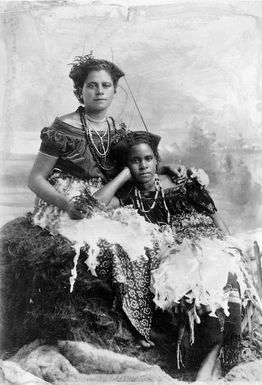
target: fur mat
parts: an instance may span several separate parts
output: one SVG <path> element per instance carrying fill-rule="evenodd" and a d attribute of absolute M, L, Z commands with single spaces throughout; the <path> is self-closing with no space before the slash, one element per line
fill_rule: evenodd
<path fill-rule="evenodd" d="M 95 347 L 89 343 L 70 341 L 58 341 L 57 345 L 43 345 L 39 339 L 32 343 L 23 347 L 12 357 L 8 360 L 4 361 L 0 360 L 0 383 L 7 385 L 45 385 L 49 384 L 60 385 L 82 385 L 86 384 L 99 385 L 103 383 L 107 385 L 130 385 L 135 383 L 143 385 L 159 384 L 162 385 L 183 385 L 187 383 L 174 379 L 161 370 L 157 365 L 150 365 L 141 361 L 136 358 Z M 221 385 L 230 382 L 243 385 L 252 382 L 252 384 L 262 384 L 262 360 L 258 360 L 239 365 L 235 367 L 222 379 L 218 380 L 217 374 L 214 368 L 214 358 L 217 352 L 214 350 L 208 357 L 199 373 L 197 380 L 194 384 L 200 384 L 214 382 Z"/>
<path fill-rule="evenodd" d="M 144 363 L 136 358 L 117 353 L 104 349 L 97 348 L 88 343 L 69 341 L 59 341 L 56 346 L 42 345 L 41 341 L 37 340 L 30 344 L 23 347 L 12 357 L 6 361 L 2 361 L 0 366 L 1 370 L 0 374 L 5 380 L 7 384 L 25 385 L 34 384 L 76 385 L 89 384 L 125 384 L 138 383 L 142 385 L 157 384 L 173 384 L 177 382 L 164 372 L 157 366 Z"/>

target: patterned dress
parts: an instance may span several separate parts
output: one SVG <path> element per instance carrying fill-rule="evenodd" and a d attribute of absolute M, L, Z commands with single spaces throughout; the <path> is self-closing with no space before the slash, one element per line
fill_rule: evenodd
<path fill-rule="evenodd" d="M 221 354 L 224 371 L 238 363 L 241 329 L 241 301 L 239 285 L 235 275 L 229 273 L 224 283 L 224 294 L 228 299 L 229 313 L 227 317 L 221 310 L 216 311 L 217 318 L 209 317 L 211 310 L 208 306 L 194 306 L 182 298 L 178 301 L 174 293 L 177 287 L 175 280 L 182 282 L 187 278 L 175 272 L 172 262 L 172 258 L 177 260 L 177 268 L 185 274 L 190 271 L 191 267 L 187 270 L 180 264 L 185 264 L 185 255 L 174 246 L 162 260 L 155 263 L 154 268 L 151 272 L 151 290 L 154 291 L 154 285 L 158 289 L 154 299 L 157 304 L 180 318 L 180 327 L 178 339 L 178 344 L 182 344 L 183 336 L 188 320 L 191 328 L 191 343 L 195 341 L 190 349 L 191 363 L 200 362 L 214 345 L 223 343 Z M 185 239 L 191 245 L 198 244 L 207 239 L 210 243 L 214 242 L 213 254 L 217 255 L 215 249 L 220 243 L 224 246 L 222 233 L 215 225 L 210 216 L 217 211 L 216 207 L 207 190 L 196 181 L 189 178 L 183 186 L 165 189 L 165 201 L 171 216 L 171 227 L 175 237 L 175 242 L 179 247 Z M 158 224 L 162 226 L 167 224 L 167 213 L 162 197 L 157 198 L 155 207 L 149 211 L 154 201 L 155 191 L 141 193 L 144 210 L 149 210 L 145 213 L 139 211 L 141 206 L 137 202 L 134 185 L 128 183 L 118 193 L 118 197 L 122 205 L 133 205 L 147 221 Z M 210 265 L 208 274 L 215 277 L 216 273 Z M 239 251 L 235 250 L 236 254 L 240 256 Z M 181 313 L 187 314 L 186 319 Z M 194 326 L 196 319 L 199 324 Z"/>
<path fill-rule="evenodd" d="M 53 171 L 48 179 L 57 191 L 78 203 L 94 208 L 97 204 L 92 195 L 105 181 L 113 177 L 118 170 L 109 152 L 106 167 L 106 171 L 98 167 L 82 131 L 57 119 L 50 128 L 44 128 L 41 133 L 42 144 L 39 151 L 50 155 L 59 156 Z M 98 277 L 110 283 L 114 288 L 116 295 L 116 300 L 134 329 L 145 338 L 149 339 L 154 307 L 150 290 L 150 273 L 154 258 L 154 250 L 147 250 L 148 261 L 130 262 L 127 253 L 117 244 L 113 252 L 110 244 L 104 240 L 100 240 L 99 265 L 95 270 Z M 41 199 L 37 199 L 32 219 L 34 224 L 46 229 L 55 234 L 60 219 L 61 211 L 57 207 L 49 205 Z M 116 130 L 114 121 L 111 119 L 111 137 L 122 132 L 123 126 Z M 99 140 L 95 143 L 99 147 Z"/>
<path fill-rule="evenodd" d="M 57 157 L 56 163 L 48 179 L 51 185 L 59 192 L 70 200 L 74 201 L 77 206 L 85 201 L 91 206 L 95 203 L 92 198 L 92 194 L 105 183 L 117 174 L 119 170 L 112 157 L 110 150 L 105 160 L 101 160 L 100 166 L 93 154 L 83 130 L 66 123 L 57 117 L 53 124 L 49 127 L 44 128 L 41 132 L 41 141 L 40 152 L 48 155 Z M 37 198 L 35 203 L 34 216 L 34 223 L 43 227 L 41 218 L 47 215 L 48 210 L 49 224 L 55 229 L 61 210 Z M 122 122 L 117 128 L 115 122 L 112 118 L 108 118 L 110 142 L 115 135 L 124 130 L 124 125 Z M 101 143 L 98 137 L 94 135 L 93 140 L 100 151 L 102 150 Z M 107 137 L 103 137 L 104 146 L 107 146 Z M 83 210 L 85 207 L 79 207 Z"/>
<path fill-rule="evenodd" d="M 75 252 L 70 242 L 56 232 L 63 211 L 37 198 L 33 212 L 7 223 L 0 231 L 1 259 L 0 270 L 1 278 L 1 300 L 2 306 L 1 335 L 5 335 L 2 344 L 2 348 L 24 343 L 36 338 L 85 338 L 107 319 L 110 326 L 115 316 L 113 310 L 116 297 L 121 298 L 117 280 L 121 280 L 121 289 L 123 293 L 123 282 L 121 261 L 125 259 L 125 254 L 119 246 L 119 253 L 112 254 L 112 248 L 105 239 L 100 242 L 100 250 L 101 266 L 98 270 L 99 279 L 91 275 L 85 263 L 86 253 L 82 250 L 78 268 L 79 272 L 77 284 L 73 294 L 69 294 L 69 281 Z M 77 207 L 83 210 L 97 206 L 97 201 L 91 196 L 99 187 L 116 175 L 119 171 L 109 151 L 105 161 L 98 163 L 88 144 L 86 136 L 82 130 L 56 118 L 52 125 L 42 130 L 40 152 L 58 158 L 55 166 L 48 178 L 51 185 L 59 192 L 75 203 Z M 110 140 L 126 130 L 123 123 L 117 125 L 112 118 L 108 118 Z M 94 135 L 93 140 L 98 148 L 102 151 L 100 139 Z M 102 311 L 99 304 L 106 303 L 106 311 Z M 85 325 L 83 335 L 79 335 L 79 330 Z M 104 146 L 106 146 L 108 138 L 104 137 Z M 132 276 L 127 283 L 132 286 Z M 112 294 L 112 283 L 116 292 Z M 105 285 L 100 281 L 105 279 Z M 124 308 L 129 306 L 128 301 Z M 150 295 L 144 292 L 144 296 Z M 100 334 L 104 330 L 100 328 Z"/>
<path fill-rule="evenodd" d="M 118 244 L 111 245 L 105 238 L 99 240 L 99 263 L 96 269 L 97 278 L 91 274 L 85 262 L 88 255 L 88 246 L 82 249 L 77 268 L 78 274 L 73 293 L 70 293 L 69 283 L 75 251 L 71 243 L 57 232 L 63 211 L 37 197 L 33 212 L 6 224 L 1 231 L 1 274 L 6 278 L 2 281 L 3 321 L 2 330 L 8 340 L 19 343 L 27 342 L 35 338 L 85 339 L 96 330 L 99 335 L 108 328 L 114 330 L 111 324 L 119 324 L 118 316 L 114 317 L 115 311 L 120 312 L 128 328 L 140 336 L 149 340 L 154 310 L 153 295 L 150 289 L 150 278 L 151 270 L 156 267 L 157 244 L 152 248 L 146 250 L 146 258 L 131 262 L 126 251 Z M 85 135 L 82 130 L 56 118 L 52 125 L 42 130 L 40 152 L 58 158 L 54 167 L 48 178 L 49 183 L 60 193 L 75 203 L 77 207 L 84 211 L 88 208 L 96 210 L 104 210 L 92 196 L 95 191 L 119 172 L 110 152 L 101 168 L 90 149 Z M 123 123 L 116 127 L 115 120 L 108 118 L 111 140 L 125 130 Z M 95 145 L 102 151 L 100 140 L 94 136 Z M 103 146 L 107 146 L 105 137 Z M 105 327 L 103 319 L 107 319 Z M 101 302 L 106 305 L 98 306 Z M 79 333 L 82 328 L 86 331 Z M 26 335 L 24 340 L 22 334 Z"/>

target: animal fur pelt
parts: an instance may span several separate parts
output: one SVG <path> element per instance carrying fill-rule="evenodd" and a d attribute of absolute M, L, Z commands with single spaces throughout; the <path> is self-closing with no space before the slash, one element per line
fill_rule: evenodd
<path fill-rule="evenodd" d="M 12 357 L 8 360 L 4 361 L 0 361 L 0 383 L 6 385 L 46 385 L 50 384 L 59 385 L 84 385 L 88 384 L 97 385 L 104 383 L 107 385 L 128 385 L 134 384 L 149 385 L 153 384 L 174 385 L 185 385 L 187 382 L 174 379 L 161 370 L 157 365 L 150 365 L 141 361 L 136 358 L 113 352 L 105 349 L 97 348 L 88 343 L 72 341 L 58 341 L 57 345 L 43 345 L 39 339 L 32 343 L 23 347 Z M 243 385 L 251 383 L 261 384 L 262 376 L 262 360 L 258 360 L 239 365 L 233 368 L 224 378 L 219 380 L 215 368 L 217 350 L 217 346 L 209 355 L 203 365 L 198 375 L 197 380 L 194 385 L 200 384 L 215 383 L 221 385 L 231 382 Z"/>
<path fill-rule="evenodd" d="M 43 385 L 49 383 L 57 385 L 76 384 L 76 385 L 89 384 L 129 384 L 138 383 L 142 385 L 157 384 L 175 384 L 174 380 L 157 366 L 144 363 L 136 358 L 120 354 L 104 349 L 97 348 L 88 343 L 68 341 L 59 341 L 56 346 L 44 345 L 38 340 L 22 348 L 12 357 L 9 360 L 0 362 L 1 373 L 2 377 L 7 381 L 6 384 L 24 385 L 35 384 Z"/>

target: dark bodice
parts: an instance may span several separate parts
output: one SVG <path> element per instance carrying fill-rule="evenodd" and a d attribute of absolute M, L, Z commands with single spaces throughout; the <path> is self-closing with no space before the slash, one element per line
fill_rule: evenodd
<path fill-rule="evenodd" d="M 165 201 L 171 216 L 177 216 L 181 214 L 196 212 L 208 215 L 217 212 L 214 202 L 205 188 L 204 188 L 196 181 L 189 179 L 184 186 L 169 188 L 164 191 Z M 167 212 L 165 208 L 163 199 L 159 195 L 155 207 L 144 215 L 141 211 L 141 213 L 148 220 L 153 223 L 167 223 Z M 119 191 L 117 195 L 120 201 L 121 205 L 130 205 L 139 210 L 135 197 L 135 190 L 134 186 L 128 183 L 124 187 L 123 189 Z M 151 207 L 154 201 L 155 191 L 151 191 L 146 193 L 141 193 L 144 209 L 147 210 Z"/>
<path fill-rule="evenodd" d="M 40 151 L 45 154 L 58 157 L 55 167 L 58 168 L 75 176 L 86 179 L 96 178 L 100 178 L 105 182 L 115 176 L 119 171 L 116 166 L 109 151 L 106 160 L 103 164 L 108 171 L 102 169 L 94 157 L 90 149 L 85 135 L 82 130 L 63 121 L 57 117 L 50 127 L 45 127 L 41 132 L 41 138 L 42 142 L 40 147 Z M 124 129 L 124 125 L 120 124 L 117 128 L 113 119 L 108 117 L 108 123 L 110 127 L 110 141 L 116 133 Z M 98 149 L 101 144 L 98 138 L 94 134 L 93 139 Z M 105 146 L 107 146 L 107 134 L 103 140 Z"/>

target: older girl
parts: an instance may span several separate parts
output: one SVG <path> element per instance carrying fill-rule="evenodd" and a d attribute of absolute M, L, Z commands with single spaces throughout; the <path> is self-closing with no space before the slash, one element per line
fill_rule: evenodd
<path fill-rule="evenodd" d="M 54 123 L 49 127 L 44 128 L 41 133 L 42 144 L 29 177 L 29 188 L 42 200 L 38 201 L 34 218 L 36 224 L 42 224 L 41 218 L 46 207 L 53 205 L 53 216 L 57 217 L 59 210 L 66 211 L 72 219 L 82 219 L 87 208 L 81 205 L 83 194 L 86 198 L 87 189 L 93 194 L 93 191 L 116 175 L 119 170 L 119 166 L 112 156 L 111 147 L 112 138 L 125 130 L 125 123 L 117 124 L 113 118 L 107 116 L 107 111 L 112 102 L 117 91 L 118 80 L 125 74 L 114 63 L 100 59 L 94 59 L 90 54 L 82 57 L 77 57 L 69 74 L 74 83 L 74 92 L 81 105 L 76 111 L 55 119 Z M 182 166 L 175 170 L 167 170 L 180 177 L 185 172 Z M 80 190 L 73 198 L 70 191 L 76 191 L 76 184 Z M 51 214 L 49 209 L 49 220 Z"/>
<path fill-rule="evenodd" d="M 112 102 L 117 91 L 118 81 L 125 73 L 113 63 L 102 59 L 96 59 L 91 55 L 76 57 L 69 75 L 74 84 L 74 92 L 81 105 L 77 110 L 56 119 L 50 127 L 45 127 L 41 132 L 41 146 L 29 177 L 29 187 L 37 196 L 34 212 L 6 224 L 1 230 L 1 248 L 2 268 L 4 279 L 1 284 L 3 330 L 1 334 L 6 336 L 2 346 L 15 344 L 27 337 L 22 337 L 25 314 L 29 323 L 25 330 L 37 328 L 36 336 L 46 336 L 46 330 L 62 330 L 62 320 L 55 317 L 62 311 L 57 312 L 55 304 L 64 302 L 63 291 L 66 286 L 63 280 L 65 275 L 70 275 L 70 266 L 74 257 L 74 252 L 67 240 L 56 234 L 61 217 L 66 212 L 71 219 L 81 219 L 88 216 L 95 203 L 92 194 L 100 187 L 119 173 L 119 167 L 111 151 L 112 139 L 125 131 L 125 124 L 116 122 L 112 117 L 107 116 L 107 111 Z M 84 279 L 87 285 L 86 293 L 91 286 L 89 277 Z M 74 334 L 69 323 L 66 328 L 67 333 Z M 57 322 L 57 326 L 52 325 L 51 319 Z M 73 305 L 67 308 L 73 313 Z M 179 175 L 181 168 L 173 173 Z M 45 302 L 41 297 L 51 299 Z M 32 330 L 30 339 L 34 335 Z"/>

